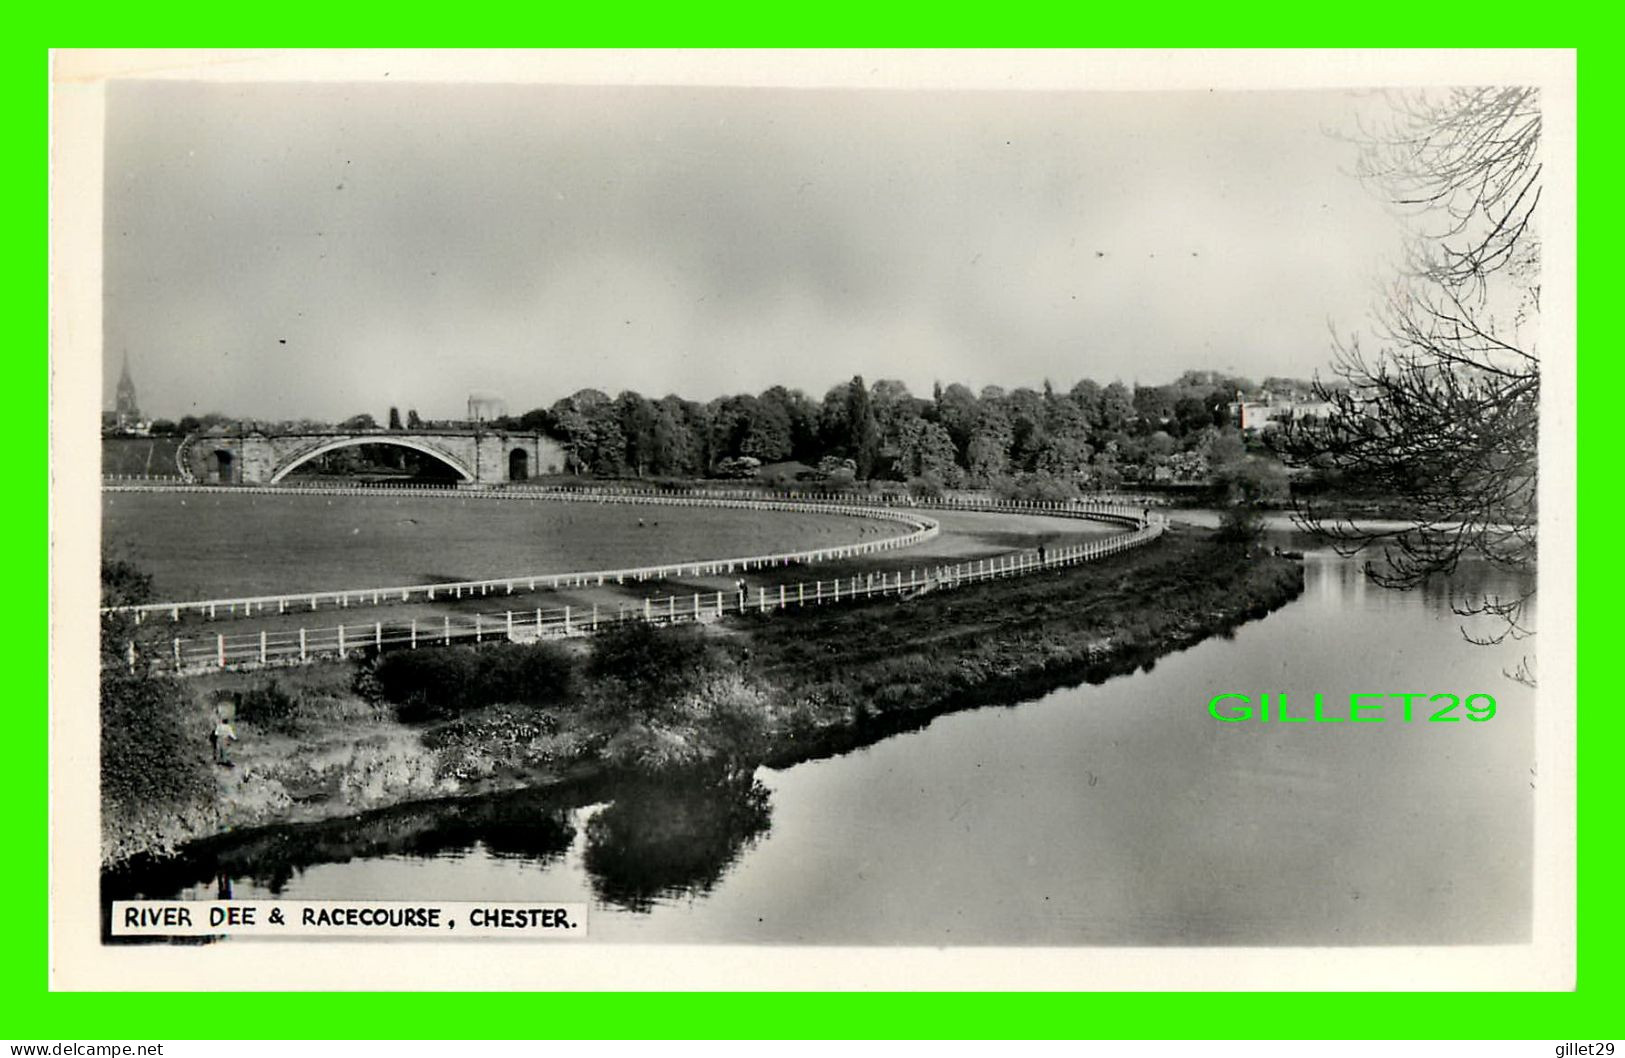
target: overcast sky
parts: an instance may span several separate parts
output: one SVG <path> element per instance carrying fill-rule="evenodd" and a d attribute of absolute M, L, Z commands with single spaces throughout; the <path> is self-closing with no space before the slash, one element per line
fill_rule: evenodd
<path fill-rule="evenodd" d="M 899 379 L 926 396 L 933 381 L 1067 387 L 1080 377 L 1159 384 L 1192 367 L 1306 376 L 1328 361 L 1328 319 L 1345 332 L 1363 325 L 1378 279 L 1394 256 L 1399 224 L 1348 174 L 1349 149 L 1327 132 L 1347 126 L 1356 98 L 1340 93 L 1045 93 L 412 85 L 250 85 L 126 81 L 109 85 L 105 166 L 105 398 L 109 404 L 126 350 L 145 413 L 165 417 L 214 410 L 250 417 L 335 419 L 397 405 L 431 418 L 459 416 L 471 390 L 499 394 L 517 414 L 586 387 L 705 399 L 784 383 L 817 397 L 851 375 Z"/>

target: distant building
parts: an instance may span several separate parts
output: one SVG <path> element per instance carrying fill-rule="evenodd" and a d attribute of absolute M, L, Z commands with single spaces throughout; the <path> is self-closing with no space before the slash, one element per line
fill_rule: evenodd
<path fill-rule="evenodd" d="M 507 407 L 504 398 L 491 394 L 473 393 L 467 399 L 467 420 L 472 423 L 486 422 L 506 417 Z"/>
<path fill-rule="evenodd" d="M 1231 422 L 1245 432 L 1268 430 L 1298 420 L 1328 418 L 1335 408 L 1330 402 L 1313 400 L 1296 393 L 1286 396 L 1278 396 L 1265 389 L 1257 400 L 1247 400 L 1241 391 L 1237 391 L 1235 400 L 1227 405 Z"/>
<path fill-rule="evenodd" d="M 119 432 L 144 434 L 148 432 L 150 424 L 144 420 L 139 409 L 136 391 L 129 369 L 127 350 L 124 355 L 121 374 L 116 390 L 115 408 L 110 417 L 104 413 L 104 426 Z"/>

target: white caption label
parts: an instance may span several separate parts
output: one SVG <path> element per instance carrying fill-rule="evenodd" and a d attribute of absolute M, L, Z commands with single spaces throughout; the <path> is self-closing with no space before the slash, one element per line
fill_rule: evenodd
<path fill-rule="evenodd" d="M 282 901 L 260 900 L 195 901 L 114 901 L 111 932 L 115 936 L 327 936 L 353 938 L 359 936 L 408 937 L 441 939 L 474 938 L 575 939 L 586 935 L 587 904 L 372 901 Z"/>

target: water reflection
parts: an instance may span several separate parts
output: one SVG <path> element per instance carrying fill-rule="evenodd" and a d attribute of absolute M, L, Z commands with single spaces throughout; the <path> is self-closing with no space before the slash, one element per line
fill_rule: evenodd
<path fill-rule="evenodd" d="M 602 900 L 633 911 L 648 912 L 660 897 L 709 893 L 732 864 L 770 828 L 771 808 L 768 790 L 752 777 L 699 786 L 640 784 L 621 790 L 613 802 L 589 820 L 584 860 L 595 894 Z"/>
<path fill-rule="evenodd" d="M 500 797 L 410 805 L 345 819 L 303 825 L 274 827 L 198 842 L 174 859 L 144 862 L 102 879 L 105 899 L 164 898 L 212 885 L 216 899 L 230 899 L 236 886 L 246 885 L 272 896 L 282 896 L 296 878 L 313 866 L 392 857 L 432 858 L 465 853 L 480 845 L 489 857 L 516 859 L 543 867 L 569 852 L 576 835 L 568 805 L 530 791 Z M 193 898 L 205 898 L 210 894 L 194 891 Z"/>
<path fill-rule="evenodd" d="M 270 896 L 288 895 L 309 868 L 398 858 L 440 860 L 475 854 L 488 860 L 512 860 L 530 869 L 546 869 L 571 852 L 579 836 L 586 838 L 580 857 L 599 901 L 629 910 L 647 912 L 663 897 L 707 894 L 771 823 L 769 790 L 751 776 L 714 782 L 586 784 L 556 791 L 523 791 L 474 799 L 405 806 L 344 820 L 273 828 L 196 843 L 178 858 L 141 864 L 103 878 L 104 899 L 189 897 L 231 899 L 239 887 Z M 614 791 L 612 800 L 600 801 L 607 789 Z"/>

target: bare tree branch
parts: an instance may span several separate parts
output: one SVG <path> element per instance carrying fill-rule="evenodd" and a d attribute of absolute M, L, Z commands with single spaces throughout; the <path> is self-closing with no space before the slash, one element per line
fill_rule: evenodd
<path fill-rule="evenodd" d="M 1535 220 L 1541 195 L 1540 112 L 1537 91 L 1519 86 L 1389 96 L 1389 118 L 1377 126 L 1362 124 L 1355 138 L 1362 148 L 1356 173 L 1409 217 L 1414 233 L 1402 272 L 1379 301 L 1371 333 L 1378 351 L 1367 355 L 1357 337 L 1333 338 L 1335 382 L 1316 380 L 1317 397 L 1332 407 L 1329 416 L 1295 423 L 1273 439 L 1278 452 L 1290 465 L 1314 468 L 1331 482 L 1393 498 L 1408 512 L 1404 525 L 1375 527 L 1321 514 L 1310 501 L 1298 501 L 1297 522 L 1344 553 L 1380 553 L 1366 568 L 1374 582 L 1404 591 L 1451 572 L 1466 558 L 1482 559 L 1531 583 L 1537 556 L 1539 353 L 1529 336 L 1539 310 L 1539 240 Z M 1493 618 L 1499 632 L 1462 631 L 1471 642 L 1487 644 L 1528 637 L 1532 587 L 1509 598 L 1487 595 L 1454 602 L 1464 618 Z M 1526 659 L 1513 678 L 1532 679 Z"/>

